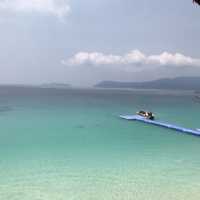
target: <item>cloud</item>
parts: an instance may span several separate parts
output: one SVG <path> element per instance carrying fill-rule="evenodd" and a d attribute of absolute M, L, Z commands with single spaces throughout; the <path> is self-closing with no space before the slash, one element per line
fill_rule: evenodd
<path fill-rule="evenodd" d="M 25 13 L 29 13 L 36 12 L 42 14 L 48 15 L 52 15 L 58 17 L 58 18 L 62 18 L 67 15 L 70 11 L 70 7 L 68 3 L 68 1 L 64 0 L 0 0 L 0 10 L 2 10 L 10 12 Z"/>
<path fill-rule="evenodd" d="M 164 66 L 185 67 L 200 67 L 200 59 L 193 58 L 179 53 L 171 54 L 173 53 L 164 52 L 158 55 L 150 55 L 148 56 L 138 50 L 134 50 L 126 54 L 122 55 L 105 54 L 97 52 L 80 52 L 76 54 L 72 57 L 66 60 L 63 60 L 62 63 L 63 64 L 71 66 L 85 65 L 89 65 L 88 64 L 97 66 L 102 65 L 119 65 L 123 67 L 124 66 L 144 66 L 142 67 L 149 66 Z"/>

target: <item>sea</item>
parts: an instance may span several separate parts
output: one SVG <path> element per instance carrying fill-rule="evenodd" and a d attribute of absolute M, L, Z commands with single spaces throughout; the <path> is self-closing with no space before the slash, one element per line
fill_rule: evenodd
<path fill-rule="evenodd" d="M 132 114 L 141 109 L 154 112 L 157 120 L 193 129 L 200 128 L 200 102 L 194 98 L 193 92 L 183 91 L 137 90 L 103 89 L 59 89 L 5 86 L 0 88 L 0 200 L 170 200 L 200 200 L 200 138 L 171 130 L 135 121 L 127 121 L 119 118 L 119 114 Z"/>

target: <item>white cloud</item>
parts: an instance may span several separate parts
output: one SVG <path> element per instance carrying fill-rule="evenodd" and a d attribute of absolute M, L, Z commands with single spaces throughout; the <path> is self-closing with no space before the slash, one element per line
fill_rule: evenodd
<path fill-rule="evenodd" d="M 47 15 L 53 15 L 57 17 L 62 18 L 67 15 L 70 11 L 70 7 L 68 3 L 68 1 L 64 0 L 0 0 L 0 9 L 5 11 L 12 12 L 17 12 L 26 13 L 35 12 Z"/>
<path fill-rule="evenodd" d="M 121 55 L 105 54 L 97 52 L 80 52 L 76 54 L 72 57 L 66 60 L 62 61 L 63 64 L 71 66 L 84 65 L 90 64 L 91 65 L 111 65 L 132 66 L 136 66 L 140 65 L 145 66 L 173 66 L 180 67 L 184 66 L 193 67 L 200 67 L 200 59 L 193 58 L 179 53 L 172 54 L 172 53 L 165 52 L 161 54 L 157 55 L 150 55 L 148 56 L 138 50 L 134 50 L 124 55 Z"/>

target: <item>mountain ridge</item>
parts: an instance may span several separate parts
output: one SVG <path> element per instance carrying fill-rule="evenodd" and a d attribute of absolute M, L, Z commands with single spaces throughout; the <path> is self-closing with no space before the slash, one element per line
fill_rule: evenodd
<path fill-rule="evenodd" d="M 130 82 L 112 81 L 103 81 L 93 86 L 96 88 L 126 88 L 145 89 L 174 89 L 193 90 L 200 90 L 200 76 L 196 76 L 198 77 L 185 77 L 167 78 L 159 79 L 151 81 L 137 82 Z"/>

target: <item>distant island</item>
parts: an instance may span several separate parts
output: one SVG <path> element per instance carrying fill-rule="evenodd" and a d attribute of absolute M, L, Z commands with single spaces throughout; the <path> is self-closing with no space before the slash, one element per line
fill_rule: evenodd
<path fill-rule="evenodd" d="M 179 90 L 177 89 L 186 90 L 191 90 L 200 91 L 200 77 L 179 77 L 175 78 L 170 78 L 160 79 L 152 81 L 138 82 L 127 82 L 109 81 L 103 81 L 95 85 L 94 87 L 99 88 L 121 88 L 140 89 L 174 89 Z"/>

